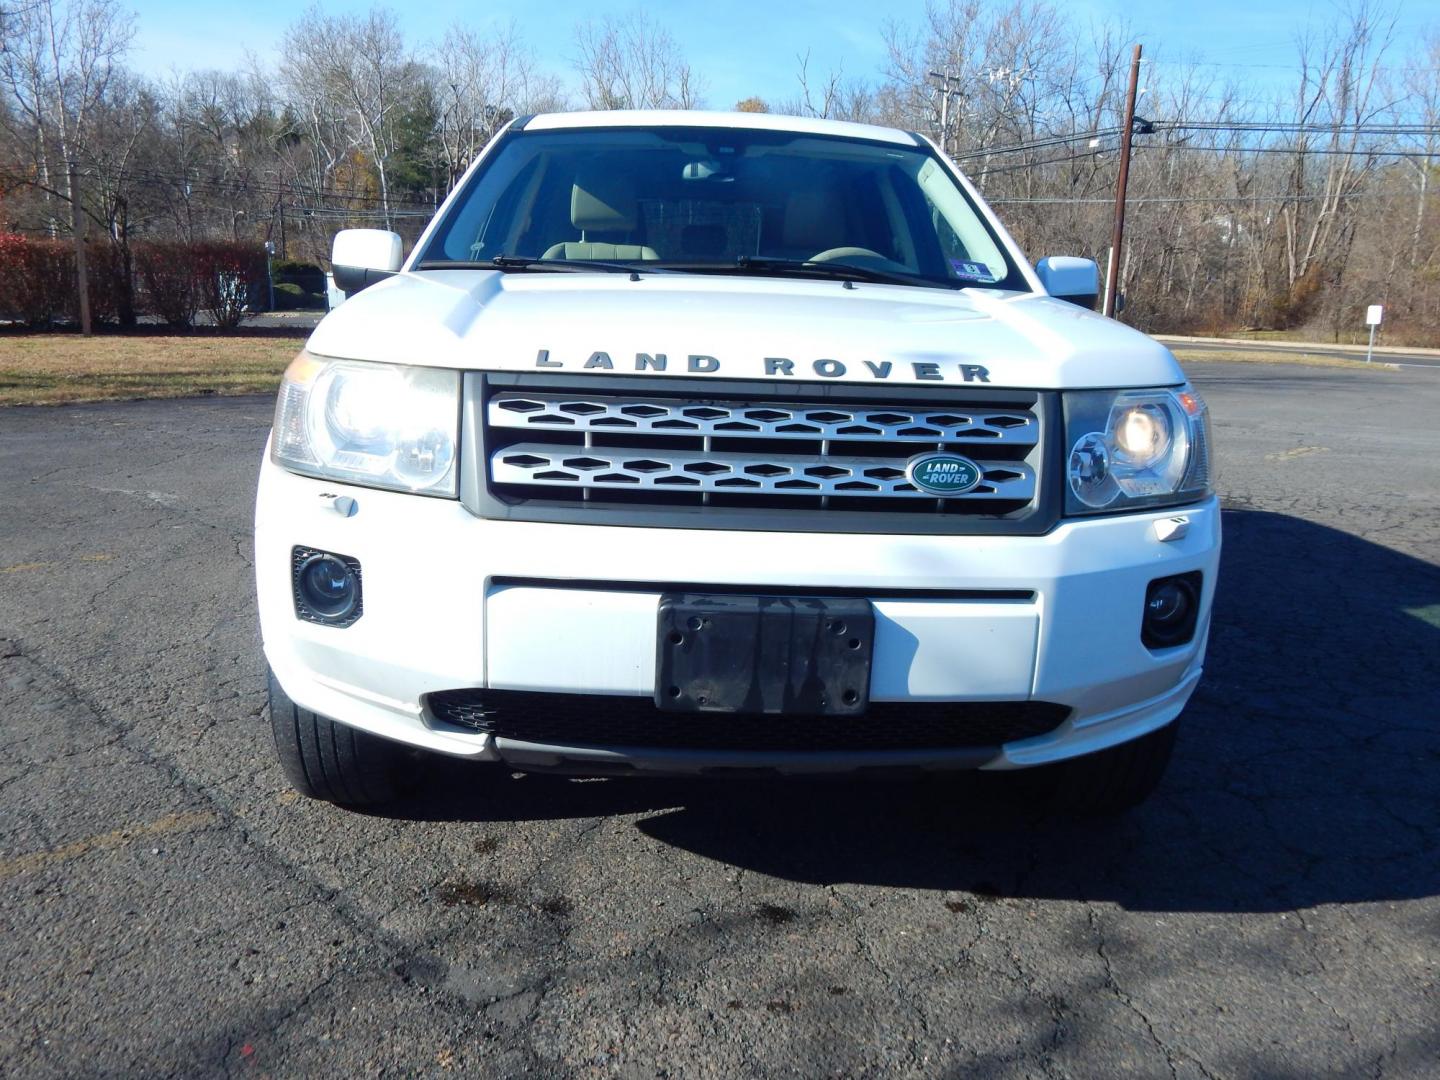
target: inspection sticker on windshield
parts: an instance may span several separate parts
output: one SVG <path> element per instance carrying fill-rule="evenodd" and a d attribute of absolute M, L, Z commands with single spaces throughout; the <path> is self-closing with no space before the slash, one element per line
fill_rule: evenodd
<path fill-rule="evenodd" d="M 987 265 L 981 263 L 957 260 L 951 259 L 951 265 L 957 276 L 976 281 L 992 283 L 997 280 L 996 276 L 992 273 Z"/>

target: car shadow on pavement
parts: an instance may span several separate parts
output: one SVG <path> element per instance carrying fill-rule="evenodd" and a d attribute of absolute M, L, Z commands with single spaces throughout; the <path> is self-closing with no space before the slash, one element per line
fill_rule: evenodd
<path fill-rule="evenodd" d="M 1176 755 L 1160 791 L 1144 806 L 1113 822 L 1079 822 L 1038 817 L 1027 810 L 1023 786 L 1004 774 L 963 774 L 937 783 L 578 780 L 497 773 L 483 785 L 463 766 L 443 765 L 428 796 L 400 812 L 420 819 L 513 820 L 641 815 L 635 827 L 675 848 L 782 879 L 820 884 L 850 882 L 1015 897 L 1109 900 L 1136 911 L 1286 911 L 1324 903 L 1395 900 L 1440 894 L 1440 568 L 1349 534 L 1280 514 L 1240 510 L 1225 513 L 1225 552 L 1205 679 L 1185 715 Z"/>

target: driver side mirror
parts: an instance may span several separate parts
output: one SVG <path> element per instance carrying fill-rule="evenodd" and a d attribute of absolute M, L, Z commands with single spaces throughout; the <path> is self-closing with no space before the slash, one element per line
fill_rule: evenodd
<path fill-rule="evenodd" d="M 347 294 L 351 295 L 398 272 L 403 262 L 403 246 L 401 237 L 394 232 L 371 229 L 348 229 L 337 232 L 332 245 L 332 268 L 335 284 Z"/>
<path fill-rule="evenodd" d="M 1094 311 L 1099 300 L 1100 286 L 1098 266 L 1094 260 L 1065 256 L 1052 256 L 1040 260 L 1036 265 L 1037 274 L 1046 290 L 1051 296 Z"/>

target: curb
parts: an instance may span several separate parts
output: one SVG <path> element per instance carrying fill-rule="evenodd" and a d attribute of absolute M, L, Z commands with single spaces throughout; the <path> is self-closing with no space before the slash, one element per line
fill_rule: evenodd
<path fill-rule="evenodd" d="M 1313 342 L 1300 342 L 1235 338 L 1189 337 L 1166 335 L 1152 335 L 1158 341 L 1165 343 L 1211 345 L 1220 345 L 1271 349 L 1277 351 L 1302 351 L 1308 349 L 1354 352 L 1364 355 L 1368 349 L 1366 345 L 1336 344 Z M 1375 346 L 1374 354 L 1411 355 L 1440 357 L 1440 349 L 1398 346 Z"/>

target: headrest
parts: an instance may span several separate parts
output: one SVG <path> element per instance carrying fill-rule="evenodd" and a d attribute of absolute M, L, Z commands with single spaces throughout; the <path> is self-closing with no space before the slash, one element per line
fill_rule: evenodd
<path fill-rule="evenodd" d="M 793 192 L 787 200 L 783 225 L 783 245 L 789 249 L 805 249 L 815 253 L 843 244 L 845 215 L 843 203 L 834 192 L 822 189 Z"/>
<path fill-rule="evenodd" d="M 583 231 L 616 232 L 629 232 L 635 228 L 638 214 L 638 202 L 633 181 L 621 174 L 596 172 L 577 175 L 572 192 L 571 220 L 574 227 Z"/>

